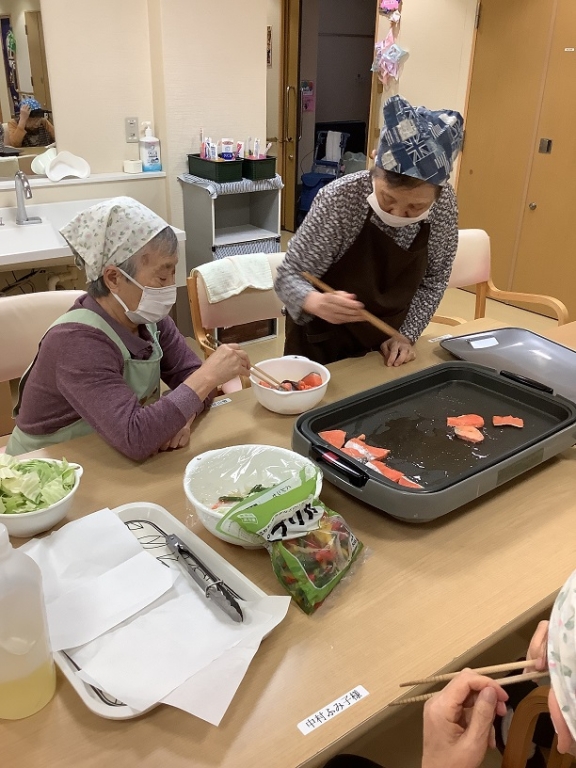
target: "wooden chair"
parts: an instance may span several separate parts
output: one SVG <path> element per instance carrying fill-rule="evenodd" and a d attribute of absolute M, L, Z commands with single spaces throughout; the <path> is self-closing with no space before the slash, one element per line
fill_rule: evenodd
<path fill-rule="evenodd" d="M 558 321 L 558 325 L 562 325 L 568 322 L 568 310 L 562 302 L 550 296 L 544 295 L 504 291 L 497 289 L 491 279 L 491 259 L 490 238 L 484 230 L 474 229 L 464 229 L 459 231 L 459 239 L 457 252 L 448 285 L 449 289 L 475 285 L 476 289 L 475 319 L 485 317 L 486 313 L 486 300 L 490 298 L 506 302 L 520 302 L 545 306 L 552 309 Z M 449 325 L 458 325 L 466 322 L 465 319 L 435 315 L 431 322 L 443 323 Z"/>
<path fill-rule="evenodd" d="M 83 295 L 84 291 L 66 290 L 32 293 L 0 298 L 0 327 L 3 331 L 0 335 L 0 434 L 7 434 L 12 431 L 13 423 L 11 415 L 12 407 L 9 382 L 14 379 L 19 379 L 35 357 L 40 340 L 50 325 L 70 308 L 79 296 Z"/>
<path fill-rule="evenodd" d="M 522 700 L 514 712 L 502 761 L 501 768 L 525 768 L 526 762 L 529 756 L 534 732 L 538 718 L 542 713 L 548 713 L 548 698 L 549 686 L 540 686 L 535 689 Z M 556 748 L 557 740 L 555 736 L 547 763 L 547 768 L 568 768 L 572 765 L 573 759 L 570 755 L 561 755 Z"/>

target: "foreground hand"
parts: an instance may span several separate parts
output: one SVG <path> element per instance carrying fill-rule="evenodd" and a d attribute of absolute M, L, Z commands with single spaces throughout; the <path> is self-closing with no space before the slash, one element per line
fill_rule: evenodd
<path fill-rule="evenodd" d="M 416 356 L 412 343 L 407 338 L 403 337 L 396 338 L 394 337 L 389 339 L 380 346 L 380 350 L 384 358 L 386 366 L 391 367 L 397 367 L 414 360 Z"/>
<path fill-rule="evenodd" d="M 190 443 L 191 430 L 191 426 L 195 418 L 194 415 L 187 423 L 173 438 L 162 445 L 159 449 L 159 451 L 166 451 L 175 450 L 186 447 Z"/>
<path fill-rule="evenodd" d="M 547 653 L 548 637 L 549 621 L 540 621 L 538 626 L 531 640 L 529 648 L 526 656 L 527 660 L 537 660 L 536 667 L 530 667 L 524 671 L 544 671 L 548 669 Z"/>
<path fill-rule="evenodd" d="M 307 313 L 315 315 L 332 324 L 342 324 L 352 322 L 361 322 L 365 320 L 362 312 L 364 305 L 357 300 L 355 295 L 342 291 L 338 291 L 325 294 L 313 291 L 308 294 L 303 304 L 303 308 Z"/>
<path fill-rule="evenodd" d="M 26 127 L 31 111 L 29 104 L 24 104 L 20 110 L 19 119 L 19 123 L 20 127 Z"/>
<path fill-rule="evenodd" d="M 441 691 L 426 703 L 424 711 L 424 736 L 422 768 L 479 768 L 484 758 L 488 746 L 495 746 L 493 722 L 495 715 L 504 715 L 506 710 L 505 702 L 509 698 L 504 689 L 490 678 L 480 676 L 468 670 L 464 670 Z"/>
<path fill-rule="evenodd" d="M 250 377 L 250 361 L 248 355 L 241 348 L 238 344 L 223 344 L 212 354 L 207 359 L 203 364 L 202 369 L 211 377 L 214 388 L 238 376 Z"/>

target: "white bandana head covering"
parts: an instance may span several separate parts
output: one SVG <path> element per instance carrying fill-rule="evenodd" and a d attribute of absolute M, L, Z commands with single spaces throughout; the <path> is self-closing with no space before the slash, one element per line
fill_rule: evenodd
<path fill-rule="evenodd" d="M 576 570 L 563 586 L 554 604 L 549 625 L 548 642 L 548 662 L 552 687 L 560 708 L 573 739 L 576 741 L 576 632 L 575 628 L 576 606 Z"/>
<path fill-rule="evenodd" d="M 79 257 L 89 283 L 101 277 L 106 266 L 116 266 L 123 263 L 149 242 L 160 232 L 169 225 L 146 206 L 131 198 L 121 196 L 99 203 L 81 212 L 59 231 Z"/>

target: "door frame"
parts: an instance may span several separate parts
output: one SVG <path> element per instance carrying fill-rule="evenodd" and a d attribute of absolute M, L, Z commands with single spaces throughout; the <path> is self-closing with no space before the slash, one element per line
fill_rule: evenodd
<path fill-rule="evenodd" d="M 281 225 L 283 229 L 295 231 L 296 217 L 297 157 L 299 113 L 299 77 L 301 0 L 283 0 L 282 15 L 282 50 L 279 109 L 279 125 L 278 148 L 279 170 L 284 182 L 284 192 L 282 196 Z"/>

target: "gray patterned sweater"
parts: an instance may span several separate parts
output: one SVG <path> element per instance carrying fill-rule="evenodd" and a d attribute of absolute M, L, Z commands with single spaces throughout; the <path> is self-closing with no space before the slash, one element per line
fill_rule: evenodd
<path fill-rule="evenodd" d="M 294 321 L 302 325 L 313 318 L 302 310 L 302 304 L 312 288 L 299 274 L 303 271 L 308 271 L 321 278 L 333 263 L 337 262 L 357 238 L 370 209 L 367 198 L 372 191 L 372 180 L 368 171 L 362 171 L 341 178 L 329 184 L 318 193 L 308 214 L 289 244 L 286 257 L 278 271 L 275 288 Z M 429 217 L 430 231 L 428 250 L 428 266 L 424 277 L 412 301 L 405 321 L 399 331 L 413 342 L 418 339 L 434 314 L 446 289 L 458 243 L 458 213 L 455 193 L 451 185 L 446 185 L 432 209 Z M 388 227 L 373 212 L 371 221 L 389 235 L 404 249 L 408 249 L 419 230 L 419 223 L 400 228 Z"/>

